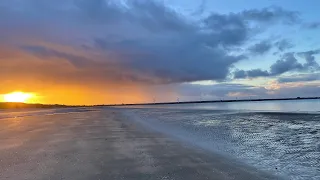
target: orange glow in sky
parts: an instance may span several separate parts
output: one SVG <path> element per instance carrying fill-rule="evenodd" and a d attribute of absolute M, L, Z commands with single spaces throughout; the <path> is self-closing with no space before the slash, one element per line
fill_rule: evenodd
<path fill-rule="evenodd" d="M 144 91 L 137 89 L 133 88 L 123 89 L 111 90 L 104 86 L 100 89 L 92 86 L 88 88 L 89 87 L 67 85 L 63 86 L 55 85 L 51 85 L 47 86 L 44 84 L 31 83 L 19 84 L 9 84 L 4 87 L 11 87 L 0 91 L 0 102 L 18 102 L 29 103 L 52 104 L 79 105 L 111 104 L 134 103 L 149 102 L 150 100 L 148 93 L 144 93 Z M 12 87 L 20 90 L 18 91 L 12 90 L 11 86 Z"/>

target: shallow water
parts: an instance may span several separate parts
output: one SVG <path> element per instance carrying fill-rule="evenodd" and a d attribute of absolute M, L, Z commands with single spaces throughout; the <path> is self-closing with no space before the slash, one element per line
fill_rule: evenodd
<path fill-rule="evenodd" d="M 320 179 L 320 100 L 302 100 L 299 101 L 248 102 L 223 103 L 203 104 L 147 106 L 132 109 L 128 107 L 127 112 L 138 121 L 149 127 L 206 149 L 226 155 L 254 166 L 260 169 L 271 172 L 287 179 L 304 180 L 313 180 Z"/>
<path fill-rule="evenodd" d="M 96 109 L 92 108 L 58 108 L 40 109 L 35 108 L 31 109 L 7 109 L 1 110 L 0 108 L 0 121 L 1 119 L 12 118 L 18 118 L 30 116 L 49 115 L 60 114 L 79 113 L 79 112 L 92 111 Z"/>

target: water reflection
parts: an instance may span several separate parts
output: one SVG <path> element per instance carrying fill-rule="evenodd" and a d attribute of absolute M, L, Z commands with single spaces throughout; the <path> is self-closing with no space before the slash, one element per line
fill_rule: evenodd
<path fill-rule="evenodd" d="M 276 101 L 270 101 L 248 102 L 231 102 L 213 103 L 191 104 L 168 105 L 146 106 L 141 106 L 143 109 L 143 107 L 154 108 L 159 108 L 182 109 L 196 109 L 219 110 L 227 110 L 260 111 L 265 111 L 288 112 L 320 112 L 320 102 L 319 98 L 314 100 L 298 100 Z"/>
<path fill-rule="evenodd" d="M 231 157 L 235 157 L 257 167 L 291 179 L 320 180 L 320 100 L 300 100 L 298 101 L 280 101 L 258 102 L 244 102 L 222 103 L 154 106 L 143 109 L 133 109 L 134 113 L 138 115 L 142 123 L 147 124 L 157 130 L 192 143 L 207 149 L 224 153 Z"/>

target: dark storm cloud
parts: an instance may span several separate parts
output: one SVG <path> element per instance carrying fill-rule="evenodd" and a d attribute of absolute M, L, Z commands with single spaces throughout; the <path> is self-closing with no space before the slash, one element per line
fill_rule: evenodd
<path fill-rule="evenodd" d="M 255 55 L 261 55 L 267 53 L 272 47 L 272 43 L 269 41 L 266 40 L 262 41 L 253 45 L 250 47 L 249 48 L 249 52 Z"/>
<path fill-rule="evenodd" d="M 144 27 L 152 31 L 156 31 L 157 32 L 160 30 L 167 31 L 169 30 L 177 32 L 188 32 L 188 31 L 193 29 L 193 26 L 181 15 L 175 11 L 167 7 L 163 4 L 159 3 L 155 1 L 148 1 L 145 0 L 141 1 L 128 1 L 129 3 L 128 4 L 134 9 L 132 13 L 135 21 L 139 21 L 143 27 Z"/>
<path fill-rule="evenodd" d="M 92 72 L 96 68 L 93 74 L 89 74 L 100 81 L 105 79 L 109 82 L 111 77 L 115 80 L 140 81 L 147 83 L 174 83 L 204 80 L 223 80 L 229 75 L 230 69 L 236 63 L 248 57 L 240 53 L 236 54 L 232 50 L 249 42 L 257 34 L 252 32 L 255 24 L 266 23 L 271 26 L 275 23 L 293 23 L 299 20 L 297 13 L 274 7 L 268 8 L 247 10 L 242 12 L 225 14 L 212 13 L 201 21 L 192 21 L 182 14 L 157 1 L 145 0 L 120 1 L 104 0 L 60 0 L 42 1 L 38 0 L 22 1 L 12 1 L 6 0 L 0 2 L 5 10 L 0 12 L 0 35 L 1 43 L 9 43 L 38 58 L 55 57 L 67 60 L 83 70 L 75 72 L 81 73 Z M 49 45 L 37 45 L 37 42 L 47 42 L 53 44 L 60 44 L 69 46 L 75 50 L 83 53 L 90 52 L 88 56 L 75 55 L 66 51 L 60 51 L 49 48 Z M 246 72 L 246 76 L 256 77 L 265 71 L 254 70 Z M 269 48 L 261 46 L 254 49 L 259 53 Z M 273 69 L 281 72 L 281 62 Z M 79 77 L 84 77 L 88 74 L 79 74 Z M 97 55 L 92 58 L 87 57 L 92 54 Z M 90 67 L 90 71 L 86 71 L 86 67 Z M 59 68 L 55 72 L 59 75 Z M 0 61 L 9 61 L 4 58 Z M 27 44 L 32 41 L 32 45 Z M 22 45 L 20 43 L 25 40 Z"/>
<path fill-rule="evenodd" d="M 248 26 L 246 21 L 238 14 L 230 14 L 226 15 L 213 13 L 211 15 L 204 20 L 205 25 L 209 28 L 210 32 L 206 38 L 207 38 L 207 44 L 212 47 L 217 47 L 215 46 L 221 45 L 225 47 L 228 46 L 234 46 L 243 44 L 250 37 L 249 35 L 250 31 L 249 26 Z"/>
<path fill-rule="evenodd" d="M 157 2 L 152 0 L 137 0 L 121 2 L 112 0 L 97 0 L 93 1 L 81 0 L 74 0 L 74 4 L 80 9 L 81 16 L 92 23 L 100 23 L 110 25 L 112 23 L 117 25 L 127 23 L 135 29 L 134 25 L 135 26 L 141 26 L 149 31 L 161 33 L 169 31 L 178 32 L 182 31 L 184 32 L 195 28 L 190 22 L 177 12 L 169 8 L 162 3 Z"/>
<path fill-rule="evenodd" d="M 74 55 L 69 53 L 63 52 L 45 47 L 43 46 L 22 46 L 21 49 L 33 54 L 44 60 L 49 59 L 53 57 L 55 58 L 59 58 L 68 60 L 74 65 L 79 67 L 90 66 L 90 60 L 85 57 L 80 56 L 78 55 Z"/>
<path fill-rule="evenodd" d="M 133 69 L 150 74 L 157 77 L 161 77 L 166 83 L 177 82 L 185 82 L 209 79 L 222 80 L 227 76 L 229 71 L 228 68 L 234 63 L 246 57 L 243 56 L 233 56 L 227 55 L 224 51 L 210 50 L 198 44 L 193 44 L 190 42 L 182 42 L 190 40 L 185 37 L 184 40 L 178 39 L 172 41 L 181 42 L 177 44 L 175 43 L 170 44 L 166 42 L 163 45 L 159 44 L 156 45 L 151 42 L 145 41 L 136 41 L 112 43 L 112 50 L 125 52 L 119 56 L 126 65 Z M 96 40 L 97 46 L 103 48 L 107 51 L 110 50 L 108 43 L 104 39 Z M 203 64 L 200 67 L 199 63 Z"/>

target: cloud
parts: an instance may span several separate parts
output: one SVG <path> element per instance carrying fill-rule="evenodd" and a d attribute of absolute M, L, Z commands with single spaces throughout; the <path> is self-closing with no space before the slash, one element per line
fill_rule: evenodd
<path fill-rule="evenodd" d="M 268 91 L 268 96 L 266 97 L 272 98 L 277 97 L 281 98 L 298 97 L 319 97 L 320 95 L 319 91 L 320 87 L 320 84 L 318 83 L 305 83 L 307 82 L 302 83 L 294 82 L 282 83 L 278 82 L 278 88 L 276 89 L 272 89 Z"/>
<path fill-rule="evenodd" d="M 206 8 L 207 0 L 202 0 L 201 3 L 196 11 L 193 12 L 192 15 L 197 16 L 198 15 L 202 15 L 204 12 Z"/>
<path fill-rule="evenodd" d="M 313 22 L 309 23 L 305 23 L 303 26 L 304 28 L 311 29 L 316 29 L 320 28 L 320 22 Z"/>
<path fill-rule="evenodd" d="M 315 56 L 314 55 L 320 54 L 320 49 L 316 49 L 318 50 L 314 50 L 303 52 L 298 53 L 298 55 L 303 56 L 301 57 L 305 58 L 306 62 L 304 65 L 304 69 L 305 68 L 311 71 L 315 71 L 320 70 L 320 66 L 315 59 Z"/>
<path fill-rule="evenodd" d="M 314 81 L 320 80 L 320 73 L 315 73 L 311 74 L 302 74 L 289 76 L 283 77 L 278 78 L 278 81 L 281 83 L 299 82 L 303 82 Z"/>
<path fill-rule="evenodd" d="M 260 55 L 264 54 L 269 51 L 272 47 L 272 45 L 270 41 L 265 40 L 263 41 L 262 41 L 253 45 L 250 47 L 249 48 L 249 52 L 255 55 Z"/>
<path fill-rule="evenodd" d="M 189 19 L 178 11 L 172 9 L 164 4 L 157 1 L 126 1 L 98 0 L 94 1 L 78 0 L 67 0 L 47 1 L 31 0 L 18 5 L 11 1 L 2 1 L 0 4 L 5 7 L 0 16 L 0 43 L 15 46 L 32 56 L 42 59 L 50 59 L 54 61 L 66 61 L 70 63 L 76 68 L 73 76 L 85 77 L 93 81 L 111 82 L 120 82 L 118 81 L 156 84 L 188 82 L 202 80 L 223 80 L 227 78 L 234 64 L 247 58 L 243 53 L 234 53 L 234 48 L 238 48 L 247 43 L 257 34 L 252 31 L 256 23 L 267 23 L 271 26 L 276 23 L 295 22 L 298 18 L 297 13 L 274 7 L 248 10 L 242 12 L 225 14 L 212 13 L 199 22 Z M 66 46 L 80 54 L 67 52 L 48 47 L 47 43 Z M 262 52 L 263 48 L 256 47 L 256 51 Z M 40 71 L 46 76 L 51 76 L 44 71 Z M 254 75 L 258 72 L 254 71 L 247 74 Z M 40 63 L 52 63 L 47 60 Z M 2 63 L 7 60 L 3 57 Z M 60 70 L 56 69 L 58 75 Z"/>
<path fill-rule="evenodd" d="M 236 70 L 234 73 L 234 78 L 237 79 L 241 79 L 249 77 L 249 78 L 264 77 L 265 77 L 270 75 L 268 71 L 263 70 L 259 69 L 254 69 L 246 71 L 242 70 Z"/>
<path fill-rule="evenodd" d="M 274 43 L 274 44 L 278 49 L 281 53 L 282 52 L 286 50 L 294 47 L 294 46 L 290 41 L 286 39 L 281 39 L 283 40 L 280 40 Z"/>
<path fill-rule="evenodd" d="M 293 53 L 287 53 L 282 57 L 284 58 L 277 60 L 272 66 L 271 64 L 270 70 L 270 74 L 273 75 L 279 75 L 289 71 L 295 70 L 299 70 L 303 69 L 303 65 L 299 63 L 297 59 L 295 57 Z"/>
<path fill-rule="evenodd" d="M 93 63 L 89 63 L 90 61 L 88 58 L 78 55 L 66 52 L 64 52 L 53 49 L 43 46 L 34 46 L 31 45 L 27 46 L 22 46 L 21 49 L 34 55 L 40 58 L 44 59 L 59 58 L 67 60 L 73 64 L 74 65 L 80 67 L 91 66 L 89 65 Z"/>
<path fill-rule="evenodd" d="M 274 95 L 280 97 L 310 97 L 314 96 L 315 97 L 319 97 L 320 95 L 320 85 L 318 84 L 301 84 L 299 85 L 298 85 L 290 87 L 283 87 L 276 91 L 274 91 Z"/>
<path fill-rule="evenodd" d="M 313 72 L 320 71 L 320 66 L 316 60 L 314 55 L 319 54 L 320 50 L 316 49 L 318 50 L 311 50 L 311 51 L 292 53 L 294 52 L 286 53 L 279 59 L 273 64 L 270 66 L 270 70 L 269 71 L 260 69 L 246 70 L 248 71 L 240 70 L 238 69 L 233 72 L 233 75 L 235 79 L 251 78 L 259 77 L 276 76 L 289 72 Z M 296 57 L 297 56 L 303 57 L 306 62 L 304 63 L 300 63 Z"/>
<path fill-rule="evenodd" d="M 193 84 L 188 84 L 180 85 L 178 88 L 178 92 L 181 97 L 181 99 L 190 100 L 200 100 L 199 97 L 203 100 L 226 99 L 235 99 L 234 95 L 238 94 L 239 99 L 242 96 L 247 97 L 260 95 L 265 94 L 266 90 L 265 88 L 257 87 L 252 86 L 248 85 L 229 83 L 222 83 L 220 84 L 210 85 L 206 86 Z"/>
<path fill-rule="evenodd" d="M 299 14 L 298 12 L 292 11 L 288 11 L 283 9 L 279 7 L 268 7 L 260 10 L 255 9 L 247 10 L 243 11 L 242 14 L 243 17 L 249 20 L 253 20 L 268 23 L 273 22 L 280 21 L 287 24 L 294 24 L 299 22 L 300 21 Z"/>
<path fill-rule="evenodd" d="M 248 77 L 247 72 L 245 70 L 241 70 L 237 69 L 238 70 L 235 70 L 234 74 L 233 72 L 234 77 L 232 78 L 237 79 L 243 79 Z"/>
<path fill-rule="evenodd" d="M 274 42 L 271 41 L 273 40 L 263 40 L 255 44 L 251 45 L 248 49 L 249 53 L 250 53 L 253 55 L 263 55 L 270 51 L 274 47 L 280 51 L 278 52 L 283 52 L 294 47 L 294 45 L 290 40 L 286 39 L 282 39 Z"/>
<path fill-rule="evenodd" d="M 283 83 L 275 81 L 270 84 L 266 87 L 245 85 L 243 84 L 224 83 L 207 86 L 199 85 L 194 85 L 186 84 L 182 86 L 178 89 L 180 100 L 210 100 L 233 99 L 238 98 L 238 99 L 261 98 L 280 98 L 303 97 L 320 96 L 320 83 L 310 84 L 301 84 L 293 82 L 287 83 Z"/>
<path fill-rule="evenodd" d="M 311 51 L 295 53 L 285 53 L 282 59 L 276 61 L 270 68 L 270 74 L 273 75 L 278 75 L 291 71 L 303 71 L 310 72 L 320 70 L 320 66 L 319 65 L 316 61 L 314 55 L 320 53 L 320 51 L 318 50 L 313 50 Z M 295 54 L 302 56 L 305 60 L 306 62 L 303 64 L 298 62 L 297 57 L 296 59 Z"/>

